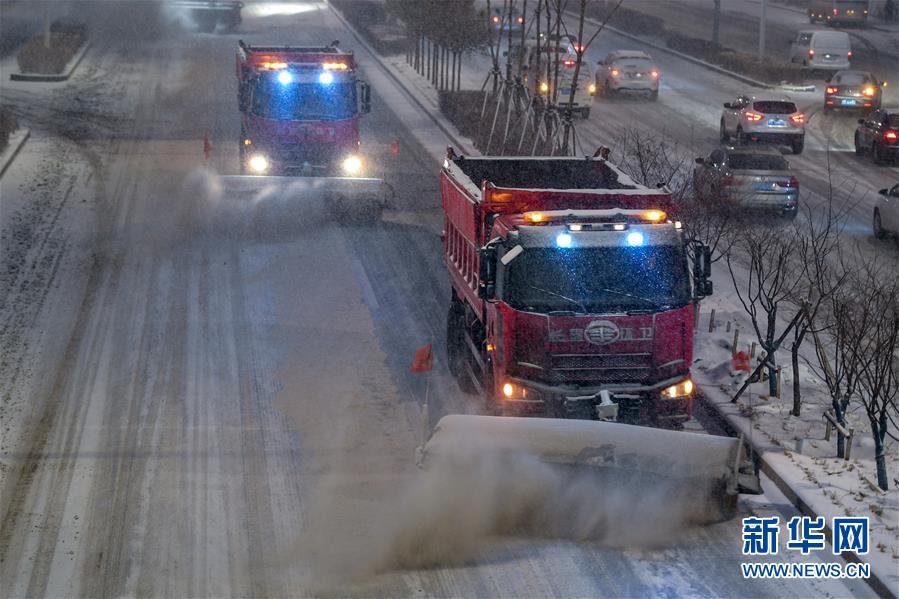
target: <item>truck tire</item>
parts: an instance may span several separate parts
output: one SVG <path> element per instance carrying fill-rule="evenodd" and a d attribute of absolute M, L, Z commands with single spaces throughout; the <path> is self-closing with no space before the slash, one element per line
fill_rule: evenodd
<path fill-rule="evenodd" d="M 466 394 L 475 395 L 478 391 L 468 374 L 466 367 L 467 358 L 464 337 L 465 333 L 464 326 L 464 308 L 459 300 L 454 295 L 447 316 L 446 347 L 448 359 L 448 368 L 456 380 L 461 390 Z"/>

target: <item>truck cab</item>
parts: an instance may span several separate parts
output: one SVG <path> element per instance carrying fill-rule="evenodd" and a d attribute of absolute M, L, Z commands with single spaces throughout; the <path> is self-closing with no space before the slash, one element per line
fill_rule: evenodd
<path fill-rule="evenodd" d="M 238 101 L 241 116 L 240 157 L 242 174 L 269 175 L 364 176 L 365 164 L 360 152 L 359 120 L 361 115 L 370 111 L 370 90 L 366 83 L 358 80 L 353 53 L 340 50 L 336 43 L 322 47 L 284 46 L 250 46 L 240 40 L 237 53 Z"/>
<path fill-rule="evenodd" d="M 673 208 L 665 191 L 640 188 L 611 166 L 596 160 L 561 159 L 554 165 L 523 164 L 524 159 L 470 159 L 447 161 L 447 182 L 488 176 L 482 192 L 475 200 L 475 228 L 466 230 L 465 204 L 445 185 L 444 200 L 447 213 L 446 256 L 454 290 L 448 319 L 447 338 L 450 369 L 465 390 L 483 393 L 490 411 L 503 414 L 610 420 L 675 427 L 691 417 L 693 389 L 691 378 L 694 301 L 711 293 L 708 249 L 685 239 L 682 226 L 668 211 Z M 548 173 L 541 181 L 523 179 L 514 188 L 509 177 L 527 171 Z M 472 262 L 470 236 L 477 246 L 478 227 L 482 227 L 483 240 Z"/>

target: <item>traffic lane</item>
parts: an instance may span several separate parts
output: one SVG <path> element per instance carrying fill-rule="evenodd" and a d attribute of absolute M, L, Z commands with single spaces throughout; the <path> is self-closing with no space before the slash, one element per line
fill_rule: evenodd
<path fill-rule="evenodd" d="M 667 28 L 686 35 L 702 39 L 710 39 L 713 23 L 712 5 L 701 0 L 659 3 L 654 0 L 638 0 L 630 3 L 630 7 L 643 13 L 660 17 L 664 20 Z M 884 44 L 886 33 L 874 32 L 866 34 L 864 29 L 845 29 L 852 38 L 853 52 L 852 64 L 856 68 L 873 71 L 882 78 L 895 78 L 899 71 L 896 65 L 899 58 L 892 43 Z M 724 45 L 744 53 L 757 54 L 760 32 L 759 26 L 760 6 L 755 6 L 755 14 L 738 11 L 728 11 L 728 15 L 722 15 L 720 23 L 720 37 Z M 789 62 L 790 46 L 800 29 L 824 29 L 823 25 L 809 25 L 806 17 L 804 26 L 799 27 L 774 18 L 769 14 L 766 30 L 766 57 Z M 816 74 L 810 71 L 807 80 L 817 79 Z"/>
<path fill-rule="evenodd" d="M 754 90 L 741 83 L 669 54 L 644 47 L 653 57 L 661 73 L 661 89 L 657 103 L 638 96 L 596 97 L 588 122 L 577 121 L 579 137 L 585 151 L 618 140 L 626 129 L 637 130 L 650 137 L 662 138 L 670 143 L 670 151 L 682 153 L 684 160 L 706 155 L 719 144 L 719 124 L 723 103 L 731 101 L 740 94 L 790 96 L 809 116 L 805 151 L 798 157 L 785 152 L 803 188 L 813 193 L 808 199 L 816 206 L 825 205 L 830 195 L 830 180 L 834 183 L 839 205 L 852 205 L 850 230 L 860 236 L 870 234 L 870 220 L 877 191 L 889 185 L 897 177 L 895 168 L 874 165 L 870 160 L 854 156 L 853 137 L 857 116 L 850 113 L 825 114 L 820 109 L 818 94 Z M 588 50 L 587 58 L 594 63 L 616 48 L 640 48 L 640 44 L 611 34 L 601 34 Z"/>

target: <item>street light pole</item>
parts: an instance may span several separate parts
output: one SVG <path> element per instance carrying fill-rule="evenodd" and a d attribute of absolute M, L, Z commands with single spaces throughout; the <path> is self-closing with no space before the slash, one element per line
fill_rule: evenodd
<path fill-rule="evenodd" d="M 767 0 L 762 0 L 761 3 L 760 29 L 759 34 L 759 44 L 758 55 L 759 59 L 764 59 L 765 54 L 766 32 L 766 22 L 767 4 Z"/>

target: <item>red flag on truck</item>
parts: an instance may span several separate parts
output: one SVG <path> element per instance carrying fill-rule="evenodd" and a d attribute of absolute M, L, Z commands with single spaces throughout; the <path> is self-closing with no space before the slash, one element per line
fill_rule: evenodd
<path fill-rule="evenodd" d="M 410 370 L 413 373 L 427 372 L 433 369 L 433 359 L 432 344 L 430 343 L 417 349 Z"/>

